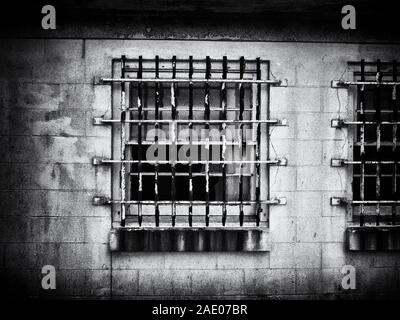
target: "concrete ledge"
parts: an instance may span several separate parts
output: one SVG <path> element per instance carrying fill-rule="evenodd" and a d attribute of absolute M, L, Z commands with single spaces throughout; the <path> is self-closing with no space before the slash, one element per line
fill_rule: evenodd
<path fill-rule="evenodd" d="M 214 228 L 210 227 L 206 228 L 132 228 L 126 227 L 124 228 L 115 228 L 110 231 L 109 238 L 109 246 L 111 251 L 133 252 L 142 251 L 151 251 L 156 252 L 163 251 L 172 252 L 176 251 L 187 252 L 234 251 L 232 252 L 249 251 L 270 251 L 269 234 L 268 229 L 258 228 Z"/>
<path fill-rule="evenodd" d="M 348 250 L 353 251 L 391 251 L 400 250 L 400 225 L 398 226 L 374 226 L 352 227 L 347 228 L 347 240 Z"/>

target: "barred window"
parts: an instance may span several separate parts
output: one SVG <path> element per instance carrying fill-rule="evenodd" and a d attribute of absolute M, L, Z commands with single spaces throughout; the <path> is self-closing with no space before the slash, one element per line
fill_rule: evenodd
<path fill-rule="evenodd" d="M 241 227 L 268 227 L 268 209 L 270 205 L 285 203 L 285 199 L 271 196 L 269 188 L 269 165 L 286 165 L 286 159 L 277 158 L 271 159 L 269 151 L 269 134 L 271 126 L 286 125 L 286 120 L 271 119 L 269 112 L 269 91 L 271 86 L 279 86 L 282 82 L 270 78 L 269 61 L 259 59 L 229 59 L 225 56 L 221 59 L 195 59 L 191 56 L 187 59 L 179 59 L 175 56 L 169 59 L 130 58 L 122 57 L 113 61 L 113 70 L 117 70 L 119 76 L 109 79 L 103 78 L 95 80 L 101 84 L 111 83 L 115 104 L 112 119 L 96 118 L 94 124 L 113 124 L 114 148 L 113 159 L 94 159 L 95 165 L 112 163 L 113 175 L 119 174 L 119 185 L 114 188 L 111 199 L 102 199 L 102 203 L 110 203 L 119 213 L 121 227 Z"/>
<path fill-rule="evenodd" d="M 332 166 L 348 166 L 352 173 L 353 178 L 352 185 L 352 199 L 342 199 L 332 198 L 333 204 L 346 203 L 352 206 L 354 224 L 363 227 L 395 226 L 399 224 L 400 220 L 398 212 L 399 200 L 399 183 L 398 162 L 400 150 L 399 145 L 397 84 L 397 62 L 382 62 L 378 60 L 374 62 L 367 62 L 363 60 L 359 62 L 352 62 L 348 64 L 354 81 L 344 81 L 340 80 L 333 83 L 335 88 L 346 87 L 354 91 L 352 95 L 355 99 L 354 120 L 336 119 L 332 121 L 332 127 L 339 127 L 348 126 L 349 136 L 354 138 L 352 159 L 332 159 Z M 373 229 L 374 232 L 379 229 Z"/>

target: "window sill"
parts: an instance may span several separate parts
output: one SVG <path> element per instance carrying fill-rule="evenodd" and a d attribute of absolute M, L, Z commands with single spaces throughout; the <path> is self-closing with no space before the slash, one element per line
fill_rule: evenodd
<path fill-rule="evenodd" d="M 347 240 L 348 250 L 353 251 L 391 251 L 400 250 L 400 226 L 364 226 L 362 227 L 358 226 L 356 227 L 351 227 L 347 228 Z"/>
<path fill-rule="evenodd" d="M 215 227 L 199 228 L 195 227 L 191 228 L 176 227 L 166 228 L 161 227 L 157 228 L 138 228 L 123 227 L 111 229 L 109 239 L 109 246 L 111 251 L 128 252 L 148 251 L 153 252 L 213 252 L 217 251 L 244 252 L 259 252 L 270 251 L 269 231 L 265 228 L 243 228 Z"/>

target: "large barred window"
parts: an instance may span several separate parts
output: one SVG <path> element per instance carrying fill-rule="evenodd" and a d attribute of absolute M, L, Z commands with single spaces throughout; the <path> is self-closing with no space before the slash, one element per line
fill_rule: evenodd
<path fill-rule="evenodd" d="M 269 189 L 269 165 L 286 165 L 286 159 L 270 158 L 269 147 L 270 126 L 285 125 L 285 120 L 271 119 L 269 112 L 269 87 L 282 85 L 279 80 L 270 79 L 269 62 L 258 58 L 250 60 L 242 57 L 234 61 L 225 57 L 221 59 L 195 59 L 159 58 L 149 59 L 140 57 L 131 59 L 124 56 L 113 60 L 113 77 L 96 79 L 97 84 L 111 84 L 114 104 L 112 118 L 95 118 L 94 123 L 99 125 L 113 124 L 113 136 L 114 140 L 113 159 L 94 158 L 95 165 L 112 164 L 113 175 L 118 177 L 118 185 L 114 187 L 111 199 L 95 197 L 96 204 L 111 204 L 118 214 L 121 227 L 131 227 L 140 229 L 165 227 L 178 229 L 184 227 L 194 229 L 199 228 L 248 229 L 268 226 L 268 209 L 270 205 L 285 204 L 285 199 L 272 196 Z"/>
<path fill-rule="evenodd" d="M 332 126 L 338 128 L 348 126 L 349 137 L 353 137 L 352 148 L 353 146 L 352 159 L 332 159 L 332 166 L 347 166 L 352 173 L 352 199 L 344 199 L 332 198 L 332 204 L 345 203 L 352 207 L 353 224 L 362 228 L 350 229 L 351 234 L 361 231 L 366 235 L 361 237 L 355 247 L 367 249 L 381 248 L 386 249 L 391 248 L 396 245 L 387 239 L 388 231 L 397 231 L 400 220 L 399 213 L 399 183 L 398 162 L 400 150 L 399 145 L 397 85 L 397 62 L 382 62 L 378 60 L 374 62 L 362 61 L 349 63 L 349 67 L 353 80 L 349 81 L 338 80 L 334 84 L 335 88 L 347 87 L 355 98 L 354 120 L 336 119 L 332 121 Z"/>

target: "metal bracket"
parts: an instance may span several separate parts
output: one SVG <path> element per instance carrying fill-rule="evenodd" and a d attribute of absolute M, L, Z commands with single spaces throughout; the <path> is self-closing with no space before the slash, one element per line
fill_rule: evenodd
<path fill-rule="evenodd" d="M 346 160 L 347 162 L 347 159 L 336 159 L 332 158 L 331 161 L 331 167 L 342 167 L 345 163 Z"/>
<path fill-rule="evenodd" d="M 288 122 L 286 118 L 282 118 L 284 119 L 278 119 L 278 122 L 275 124 L 273 125 L 278 126 L 288 126 Z"/>
<path fill-rule="evenodd" d="M 287 166 L 288 162 L 286 158 L 280 158 L 276 159 L 278 161 L 277 165 L 280 166 Z"/>
<path fill-rule="evenodd" d="M 341 128 L 345 126 L 346 124 L 345 125 L 345 120 L 343 119 L 332 119 L 331 122 L 331 127 L 334 128 Z"/>
<path fill-rule="evenodd" d="M 94 85 L 103 85 L 106 83 L 104 82 L 102 77 L 95 76 L 93 82 Z"/>
<path fill-rule="evenodd" d="M 341 206 L 346 205 L 348 204 L 348 200 L 346 198 L 340 197 L 332 197 L 331 196 L 330 201 L 331 206 Z"/>
<path fill-rule="evenodd" d="M 93 157 L 92 162 L 92 164 L 96 166 L 105 164 L 103 160 L 105 160 L 104 158 L 98 157 Z"/>
<path fill-rule="evenodd" d="M 285 205 L 287 204 L 287 200 L 286 197 L 275 197 L 271 199 L 271 200 L 275 202 L 274 205 Z"/>
<path fill-rule="evenodd" d="M 349 86 L 349 85 L 345 83 L 341 80 L 332 80 L 331 83 L 331 88 L 348 88 Z"/>
<path fill-rule="evenodd" d="M 286 79 L 282 79 L 284 80 L 278 80 L 278 82 L 274 84 L 272 84 L 269 86 L 276 87 L 288 87 L 288 80 Z"/>
<path fill-rule="evenodd" d="M 111 199 L 109 197 L 103 196 L 94 196 L 92 200 L 92 204 L 96 206 L 105 205 L 110 203 Z"/>
<path fill-rule="evenodd" d="M 105 118 L 101 117 L 94 117 L 93 120 L 93 125 L 104 125 L 103 120 Z"/>

